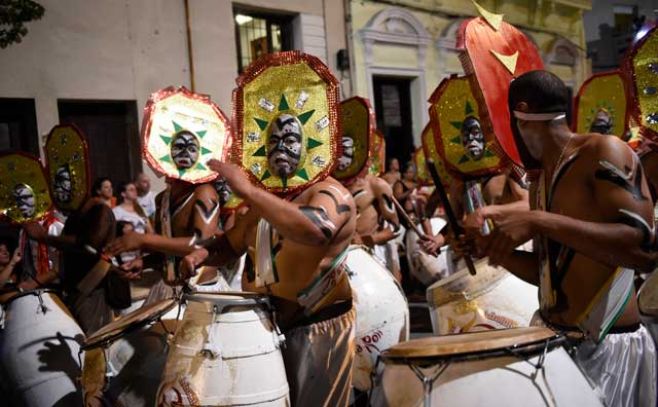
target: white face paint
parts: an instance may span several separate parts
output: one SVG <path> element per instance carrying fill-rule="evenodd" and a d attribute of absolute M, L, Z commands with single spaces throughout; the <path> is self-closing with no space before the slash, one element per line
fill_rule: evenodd
<path fill-rule="evenodd" d="M 28 185 L 23 184 L 19 184 L 14 187 L 13 195 L 16 202 L 18 208 L 24 218 L 30 218 L 34 216 L 36 209 L 36 202 L 34 194 L 32 190 Z"/>
<path fill-rule="evenodd" d="M 342 149 L 342 154 L 339 159 L 337 168 L 339 171 L 343 171 L 347 169 L 352 163 L 354 155 L 354 141 L 351 137 L 347 136 L 343 136 L 341 141 L 343 150 Z"/>
<path fill-rule="evenodd" d="M 475 117 L 467 117 L 464 121 L 462 126 L 461 133 L 463 146 L 470 158 L 476 161 L 481 159 L 483 157 L 485 148 L 485 142 L 480 123 Z"/>
<path fill-rule="evenodd" d="M 282 114 L 272 123 L 267 145 L 268 163 L 270 170 L 281 177 L 289 177 L 293 175 L 297 169 L 301 158 L 302 148 L 302 126 L 298 119 L 292 115 Z"/>
<path fill-rule="evenodd" d="M 71 201 L 72 195 L 72 188 L 71 175 L 69 170 L 68 165 L 62 165 L 56 171 L 54 183 L 53 187 L 54 195 L 55 200 L 59 203 L 67 203 Z"/>
<path fill-rule="evenodd" d="M 171 146 L 171 155 L 174 162 L 179 169 L 187 169 L 192 167 L 197 161 L 199 157 L 199 141 L 192 133 L 186 130 L 183 130 L 176 134 Z"/>

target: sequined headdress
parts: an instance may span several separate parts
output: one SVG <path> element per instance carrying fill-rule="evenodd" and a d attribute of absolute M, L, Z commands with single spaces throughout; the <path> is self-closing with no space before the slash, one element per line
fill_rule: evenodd
<path fill-rule="evenodd" d="M 44 170 L 40 162 L 36 157 L 23 153 L 0 154 L 0 212 L 4 220 L 16 224 L 20 224 L 39 220 L 49 213 L 52 208 L 52 201 L 50 196 L 47 178 Z"/>
<path fill-rule="evenodd" d="M 369 167 L 369 174 L 373 175 L 378 176 L 382 175 L 385 171 L 386 155 L 386 146 L 385 139 L 383 133 L 379 130 L 375 130 L 373 140 L 373 152 L 371 156 L 371 161 Z"/>
<path fill-rule="evenodd" d="M 146 104 L 142 129 L 143 155 L 153 171 L 168 178 L 177 179 L 196 184 L 213 180 L 217 174 L 206 167 L 206 162 L 212 158 L 222 161 L 227 160 L 231 145 L 230 128 L 228 120 L 220 108 L 205 95 L 196 94 L 183 87 L 168 87 L 152 94 Z"/>
<path fill-rule="evenodd" d="M 430 171 L 426 168 L 428 159 L 432 160 L 439 176 L 440 176 L 443 185 L 447 187 L 452 183 L 453 176 L 448 171 L 445 166 L 444 159 L 438 151 L 432 126 L 429 123 L 424 129 L 421 136 L 422 146 L 425 162 L 422 164 L 425 165 L 424 171 L 428 172 Z M 417 170 L 420 175 L 421 168 L 418 168 Z M 428 175 L 431 180 L 431 175 Z"/>
<path fill-rule="evenodd" d="M 468 76 L 453 76 L 443 80 L 430 97 L 430 122 L 434 139 L 435 147 L 449 171 L 464 178 L 474 178 L 498 172 L 505 163 L 495 151 L 500 151 L 494 135 L 490 132 L 491 126 L 485 123 L 486 115 L 476 97 L 472 86 L 473 80 Z M 481 150 L 476 154 L 471 153 L 464 144 L 465 135 L 470 137 L 471 132 L 479 132 L 478 136 L 481 140 Z"/>
<path fill-rule="evenodd" d="M 658 142 L 658 25 L 651 28 L 645 26 L 636 36 L 637 40 L 626 56 L 623 70 L 628 76 L 627 81 L 628 92 L 631 99 L 630 107 L 633 118 L 639 125 L 643 136 Z"/>
<path fill-rule="evenodd" d="M 360 97 L 352 97 L 340 103 L 340 113 L 342 133 L 341 137 L 342 149 L 342 157 L 351 156 L 351 161 L 348 167 L 341 168 L 340 159 L 332 175 L 336 179 L 347 182 L 360 176 L 368 170 L 368 166 L 371 157 L 374 151 L 374 116 L 368 100 Z"/>
<path fill-rule="evenodd" d="M 236 136 L 233 152 L 234 159 L 248 174 L 252 182 L 271 192 L 284 195 L 300 191 L 330 175 L 337 161 L 341 133 L 339 116 L 338 93 L 338 82 L 326 66 L 316 57 L 296 51 L 269 54 L 252 64 L 237 80 L 238 86 L 234 92 L 234 120 Z M 280 133 L 288 122 L 301 134 L 301 148 L 297 165 L 294 173 L 282 177 L 269 168 L 268 155 L 268 143 L 273 132 Z"/>
<path fill-rule="evenodd" d="M 515 163 L 522 164 L 510 124 L 510 114 L 508 104 L 508 93 L 511 81 L 516 77 L 530 71 L 543 69 L 543 62 L 535 45 L 520 31 L 503 20 L 503 15 L 495 14 L 487 11 L 475 3 L 477 9 L 481 16 L 467 20 L 461 25 L 458 33 L 457 48 L 463 50 L 461 57 L 463 68 L 470 79 L 479 107 L 479 114 L 486 134 L 494 134 L 502 151 Z"/>
<path fill-rule="evenodd" d="M 89 194 L 92 174 L 91 174 L 87 142 L 82 132 L 75 125 L 57 125 L 52 129 L 47 138 L 44 150 L 47 164 L 46 169 L 51 196 L 56 207 L 63 211 L 74 211 L 80 208 Z"/>
<path fill-rule="evenodd" d="M 597 121 L 608 118 L 610 126 L 609 134 L 621 137 L 625 134 L 628 128 L 629 113 L 628 108 L 628 100 L 623 76 L 619 70 L 594 74 L 583 83 L 576 97 L 574 105 L 574 130 L 581 134 L 593 132 L 593 124 L 596 128 Z"/>

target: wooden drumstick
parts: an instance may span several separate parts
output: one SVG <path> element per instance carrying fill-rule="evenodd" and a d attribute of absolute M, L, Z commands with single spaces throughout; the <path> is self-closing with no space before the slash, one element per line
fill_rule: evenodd
<path fill-rule="evenodd" d="M 404 209 L 395 197 L 392 197 L 392 200 L 398 211 L 405 220 L 419 237 L 424 240 L 428 240 L 428 238 L 423 232 L 419 230 L 415 224 L 408 215 Z"/>
<path fill-rule="evenodd" d="M 456 238 L 457 238 L 465 232 L 459 224 L 455 215 L 453 209 L 436 168 L 433 160 L 427 158 L 426 165 L 433 179 L 437 193 L 444 207 L 444 210 L 450 226 Z M 468 269 L 471 275 L 476 275 L 476 270 L 472 258 L 466 254 L 463 257 L 466 263 Z"/>

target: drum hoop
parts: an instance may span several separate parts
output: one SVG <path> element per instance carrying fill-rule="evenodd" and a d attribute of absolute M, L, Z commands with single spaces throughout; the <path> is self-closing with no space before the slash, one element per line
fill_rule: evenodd
<path fill-rule="evenodd" d="M 233 294 L 226 292 L 216 293 L 222 297 L 212 298 L 213 293 L 195 292 L 183 294 L 182 300 L 185 301 L 217 305 L 221 306 L 221 308 L 240 306 L 264 306 L 268 309 L 271 309 L 270 301 L 268 297 L 264 295 L 257 294 L 247 298 L 242 297 L 238 294 Z M 233 298 L 226 298 L 228 297 L 235 297 Z"/>
<path fill-rule="evenodd" d="M 555 336 L 519 345 L 497 349 L 451 355 L 414 357 L 389 356 L 382 353 L 380 356 L 384 362 L 396 365 L 404 364 L 405 365 L 430 366 L 443 362 L 448 364 L 483 360 L 500 357 L 514 357 L 524 360 L 538 355 L 537 351 L 546 347 L 548 352 L 558 347 L 564 346 L 569 344 L 567 337 L 561 334 L 556 334 Z"/>
<path fill-rule="evenodd" d="M 128 325 L 123 329 L 115 333 L 109 333 L 98 339 L 98 340 L 91 343 L 87 343 L 87 338 L 80 347 L 81 351 L 91 350 L 96 348 L 108 346 L 122 337 L 138 330 L 152 323 L 155 323 L 160 320 L 162 316 L 168 312 L 176 306 L 180 306 L 180 302 L 175 301 L 170 304 L 171 305 L 155 314 L 150 318 Z"/>
<path fill-rule="evenodd" d="M 432 294 L 429 300 L 433 306 L 439 307 L 456 301 L 470 301 L 490 292 L 500 285 L 505 278 L 509 277 L 509 272 L 505 270 L 505 272 L 499 274 L 501 275 L 492 280 L 491 284 L 471 292 L 459 291 L 450 291 L 446 289 L 437 287 L 437 291 L 444 291 L 437 294 Z M 460 272 L 453 274 L 456 276 L 465 271 L 465 276 L 470 276 L 468 270 L 460 270 Z M 437 295 L 440 299 L 436 300 Z"/>
<path fill-rule="evenodd" d="M 1 304 L 4 307 L 8 307 L 11 303 L 20 298 L 30 295 L 39 296 L 45 293 L 50 293 L 55 294 L 59 296 L 62 293 L 58 290 L 53 288 L 36 288 L 36 289 L 24 291 L 16 291 L 16 295 L 10 298 Z M 6 293 L 9 294 L 9 292 Z"/>

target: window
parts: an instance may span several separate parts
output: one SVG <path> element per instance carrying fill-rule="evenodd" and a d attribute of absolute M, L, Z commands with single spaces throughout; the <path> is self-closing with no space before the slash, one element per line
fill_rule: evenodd
<path fill-rule="evenodd" d="M 27 152 L 39 156 L 39 143 L 35 107 L 35 103 L 33 99 L 24 99 L 0 98 L 0 151 L 13 150 Z"/>
<path fill-rule="evenodd" d="M 263 55 L 268 53 L 288 50 L 292 50 L 292 16 L 283 14 L 269 14 L 260 12 L 241 9 L 234 9 L 234 14 L 238 63 L 238 68 L 240 73 L 251 63 Z"/>
<path fill-rule="evenodd" d="M 637 10 L 634 6 L 622 5 L 613 6 L 613 10 L 615 26 L 616 31 L 621 33 L 628 32 L 631 30 L 634 20 L 637 15 Z"/>

